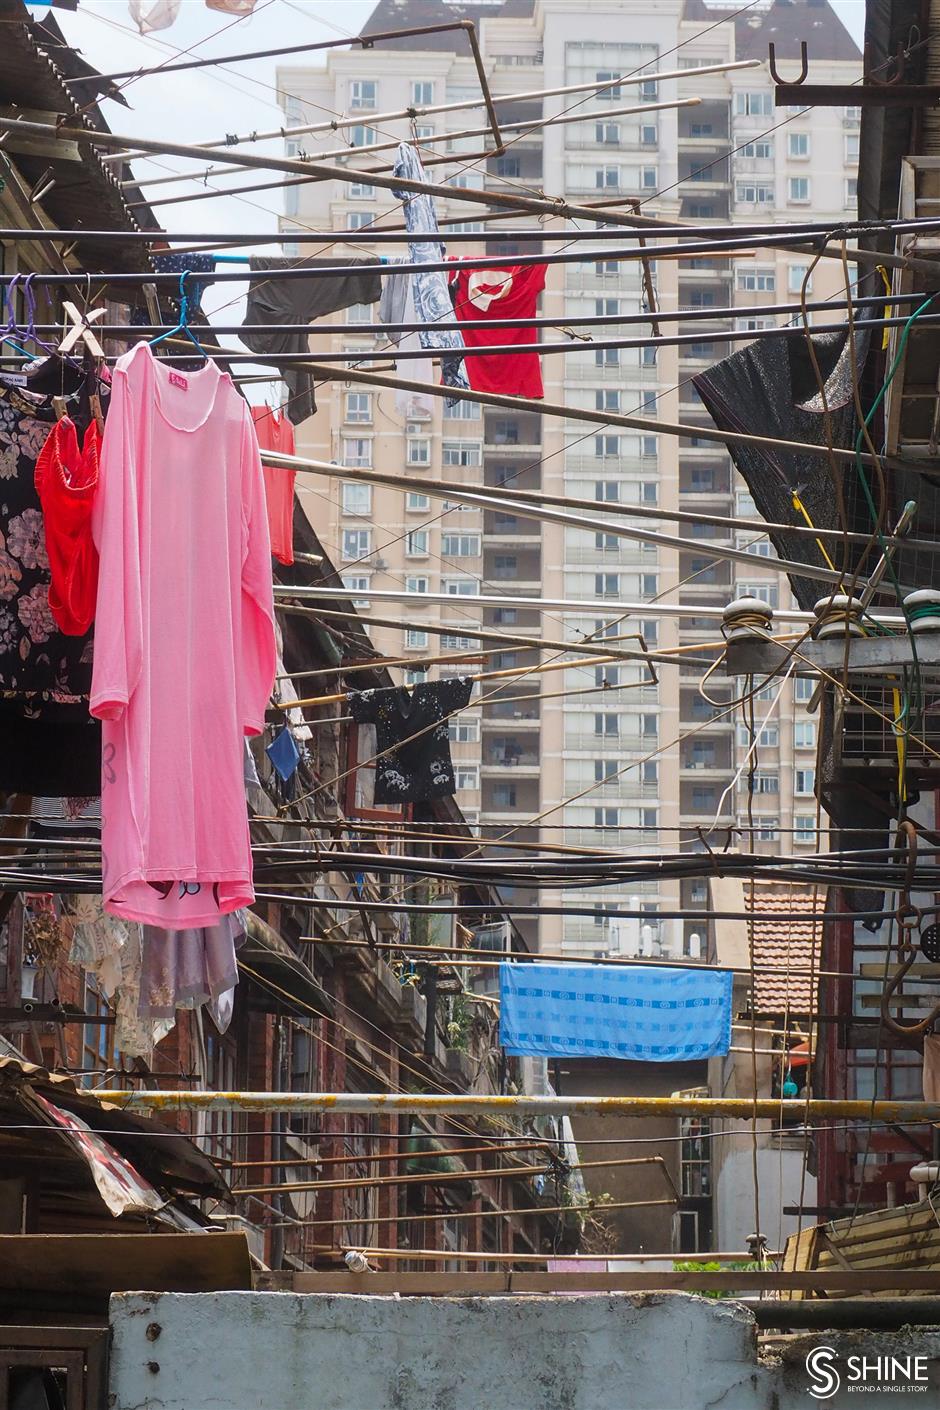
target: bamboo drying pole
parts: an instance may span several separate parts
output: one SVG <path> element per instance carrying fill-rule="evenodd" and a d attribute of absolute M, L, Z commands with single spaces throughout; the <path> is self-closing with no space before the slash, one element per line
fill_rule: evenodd
<path fill-rule="evenodd" d="M 539 1217 L 546 1214 L 577 1213 L 596 1210 L 601 1213 L 611 1210 L 668 1205 L 674 1208 L 679 1201 L 674 1198 L 604 1203 L 600 1204 L 588 1203 L 567 1205 L 500 1208 L 453 1212 L 448 1209 L 435 1214 L 396 1214 L 378 1217 L 347 1215 L 317 1219 L 306 1219 L 291 1223 L 291 1227 L 318 1227 L 344 1225 L 363 1225 L 368 1226 L 393 1223 L 431 1222 L 437 1220 L 458 1220 L 503 1217 Z M 445 1259 L 448 1255 L 445 1250 L 440 1256 Z"/>

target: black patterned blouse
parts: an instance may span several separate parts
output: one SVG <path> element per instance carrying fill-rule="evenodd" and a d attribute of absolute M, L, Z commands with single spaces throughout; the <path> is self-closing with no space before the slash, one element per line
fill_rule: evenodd
<path fill-rule="evenodd" d="M 472 692 L 472 680 L 465 676 L 441 681 L 419 683 L 410 692 L 403 687 L 349 693 L 346 698 L 355 721 L 376 725 L 377 746 L 376 776 L 374 800 L 378 804 L 418 802 L 455 794 L 456 788 L 450 752 L 447 717 L 467 706 Z"/>

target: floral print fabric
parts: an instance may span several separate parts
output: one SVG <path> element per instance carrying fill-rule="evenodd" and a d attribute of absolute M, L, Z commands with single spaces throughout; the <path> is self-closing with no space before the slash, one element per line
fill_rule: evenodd
<path fill-rule="evenodd" d="M 417 802 L 453 795 L 456 789 L 450 750 L 447 718 L 468 704 L 472 690 L 471 678 L 459 677 L 447 680 L 417 684 L 411 694 L 403 687 L 350 693 L 347 700 L 354 721 L 376 725 L 377 749 L 374 801 L 378 804 Z"/>
<path fill-rule="evenodd" d="M 33 719 L 88 720 L 87 699 L 91 681 L 91 634 L 69 638 L 59 631 L 49 606 L 50 567 L 46 547 L 43 515 L 34 481 L 36 460 L 55 421 L 49 398 L 23 391 L 0 378 L 0 693 L 6 708 Z"/>

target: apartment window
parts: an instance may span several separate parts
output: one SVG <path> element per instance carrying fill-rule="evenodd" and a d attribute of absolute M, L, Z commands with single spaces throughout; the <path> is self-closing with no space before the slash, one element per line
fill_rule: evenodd
<path fill-rule="evenodd" d="M 658 96 L 658 84 L 656 80 L 652 79 L 646 79 L 640 85 L 639 94 L 641 101 L 655 101 Z"/>
<path fill-rule="evenodd" d="M 753 791 L 757 794 L 779 794 L 779 774 L 755 771 L 753 775 Z M 742 780 L 743 786 L 747 789 L 749 776 L 745 775 Z"/>
<path fill-rule="evenodd" d="M 792 294 L 800 294 L 803 288 L 804 281 L 810 268 L 807 263 L 797 263 L 788 265 L 788 292 Z M 806 295 L 812 294 L 812 274 L 806 281 Z"/>
<path fill-rule="evenodd" d="M 480 585 L 478 579 L 466 578 L 443 578 L 442 583 L 443 591 L 449 595 L 462 596 L 478 596 L 480 591 Z"/>
<path fill-rule="evenodd" d="M 448 420 L 479 420 L 481 416 L 481 406 L 477 403 L 466 400 L 460 400 L 452 404 L 448 401 L 444 402 L 443 419 Z"/>
<path fill-rule="evenodd" d="M 595 307 L 594 311 L 596 316 L 617 316 L 620 312 L 620 303 L 619 299 L 613 298 L 599 298 L 595 300 Z"/>
<path fill-rule="evenodd" d="M 736 186 L 736 202 L 747 204 L 772 204 L 774 200 L 774 183 L 754 181 L 737 181 Z"/>
<path fill-rule="evenodd" d="M 429 535 L 426 529 L 408 531 L 406 535 L 406 557 L 426 557 L 428 553 L 428 547 Z"/>
<path fill-rule="evenodd" d="M 368 556 L 371 552 L 371 530 L 365 529 L 344 529 L 342 537 L 342 556 L 345 561 L 357 560 Z"/>
<path fill-rule="evenodd" d="M 656 647 L 658 640 L 658 621 L 655 619 L 643 620 L 640 624 L 640 630 L 646 645 Z"/>
<path fill-rule="evenodd" d="M 788 200 L 792 203 L 808 203 L 810 199 L 810 179 L 804 176 L 796 177 L 790 176 L 788 180 Z"/>
<path fill-rule="evenodd" d="M 595 549 L 599 551 L 618 551 L 620 541 L 618 536 L 613 534 L 598 531 L 595 535 Z"/>
<path fill-rule="evenodd" d="M 428 106 L 434 102 L 434 86 L 432 81 L 419 80 L 412 82 L 412 106 Z"/>
<path fill-rule="evenodd" d="M 658 454 L 658 442 L 656 436 L 648 435 L 641 436 L 640 449 L 640 453 L 643 458 L 655 458 Z"/>
<path fill-rule="evenodd" d="M 594 780 L 598 783 L 606 783 L 615 781 L 618 773 L 619 766 L 617 760 L 598 759 L 594 759 Z"/>
<path fill-rule="evenodd" d="M 503 607 L 497 608 L 494 614 L 494 619 L 497 624 L 504 624 L 509 625 L 516 624 L 518 620 L 518 609 Z"/>
<path fill-rule="evenodd" d="M 404 671 L 404 681 L 407 686 L 412 686 L 426 682 L 428 678 L 427 670 L 420 668 L 409 668 Z"/>
<path fill-rule="evenodd" d="M 795 815 L 794 820 L 794 840 L 799 843 L 814 843 L 817 837 L 815 815 Z"/>
<path fill-rule="evenodd" d="M 446 467 L 479 467 L 482 462 L 482 447 L 479 442 L 465 441 L 443 441 L 442 446 L 442 464 Z"/>
<path fill-rule="evenodd" d="M 346 313 L 346 322 L 349 324 L 368 324 L 373 321 L 372 314 L 372 304 L 367 304 L 357 303 L 348 306 Z"/>
<path fill-rule="evenodd" d="M 409 648 L 423 648 L 428 646 L 429 636 L 428 632 L 424 630 L 411 628 L 406 631 L 405 638 L 405 645 Z"/>
<path fill-rule="evenodd" d="M 754 332 L 761 331 L 774 328 L 776 326 L 772 317 L 750 317 L 736 320 L 736 328 L 741 331 Z"/>
<path fill-rule="evenodd" d="M 417 124 L 414 129 L 417 142 L 425 141 L 435 135 L 435 128 L 433 124 Z"/>
<path fill-rule="evenodd" d="M 377 83 L 373 80 L 358 80 L 350 80 L 350 110 L 374 109 L 377 104 Z"/>
<path fill-rule="evenodd" d="M 640 362 L 642 367 L 655 367 L 657 364 L 657 347 L 653 344 L 645 344 L 640 351 Z"/>
<path fill-rule="evenodd" d="M 619 502 L 620 497 L 619 492 L 620 487 L 618 481 L 610 480 L 595 481 L 595 500 L 602 502 Z"/>
<path fill-rule="evenodd" d="M 342 465 L 352 468 L 372 468 L 372 442 L 370 438 L 350 437 L 342 437 Z"/>
<path fill-rule="evenodd" d="M 428 437 L 409 437 L 406 442 L 406 465 L 411 466 L 429 466 L 431 462 L 431 443 Z"/>
<path fill-rule="evenodd" d="M 622 89 L 620 83 L 616 81 L 620 76 L 618 72 L 609 70 L 596 71 L 596 81 L 598 85 L 602 85 L 594 95 L 598 101 L 619 101 L 622 95 Z"/>
<path fill-rule="evenodd" d="M 594 272 L 596 277 L 603 277 L 616 276 L 619 272 L 619 263 L 615 260 L 602 260 L 594 262 Z"/>
<path fill-rule="evenodd" d="M 658 579 L 656 574 L 641 574 L 641 589 L 643 596 L 653 598 L 657 596 L 658 592 Z"/>
<path fill-rule="evenodd" d="M 595 179 L 595 189 L 606 190 L 619 189 L 620 183 L 620 170 L 618 166 L 610 165 L 595 169 L 594 175 Z"/>
<path fill-rule="evenodd" d="M 844 205 L 846 208 L 853 209 L 857 206 L 857 178 L 852 177 L 845 180 L 845 188 Z"/>
<path fill-rule="evenodd" d="M 642 167 L 640 174 L 640 184 L 643 190 L 656 190 L 658 183 L 658 175 L 656 167 Z"/>
<path fill-rule="evenodd" d="M 594 452 L 596 458 L 617 458 L 620 454 L 620 436 L 615 434 L 602 434 L 594 437 Z"/>
<path fill-rule="evenodd" d="M 452 717 L 447 720 L 448 737 L 452 742 L 461 743 L 477 743 L 480 738 L 480 722 L 478 717 L 462 715 L 457 718 Z"/>
<path fill-rule="evenodd" d="M 343 514 L 359 517 L 367 517 L 371 516 L 372 498 L 372 489 L 371 485 L 344 482 L 341 488 Z"/>
<path fill-rule="evenodd" d="M 429 590 L 429 579 L 425 576 L 408 576 L 405 581 L 405 585 L 407 593 L 420 594 L 426 594 Z"/>
<path fill-rule="evenodd" d="M 767 140 L 757 140 L 743 145 L 739 150 L 738 154 L 741 158 L 764 160 L 773 158 L 773 143 Z"/>
<path fill-rule="evenodd" d="M 845 125 L 858 124 L 861 119 L 861 106 L 847 106 L 843 108 L 843 121 Z"/>
<path fill-rule="evenodd" d="M 430 499 L 428 495 L 409 491 L 406 495 L 406 510 L 409 512 L 423 512 L 429 510 L 430 506 Z"/>
<path fill-rule="evenodd" d="M 658 782 L 658 763 L 654 760 L 647 760 L 642 763 L 641 770 L 641 777 L 643 785 L 656 785 Z"/>
<path fill-rule="evenodd" d="M 794 749 L 816 749 L 816 726 L 814 721 L 795 721 L 794 726 Z"/>
<path fill-rule="evenodd" d="M 493 578 L 500 580 L 512 580 L 518 576 L 518 559 L 516 555 L 509 555 L 504 554 L 494 556 Z"/>
<path fill-rule="evenodd" d="M 613 347 L 595 349 L 595 365 L 598 367 L 608 367 L 619 366 L 620 360 L 620 349 Z"/>
<path fill-rule="evenodd" d="M 778 839 L 779 817 L 755 817 L 755 837 L 757 841 L 773 842 Z"/>
<path fill-rule="evenodd" d="M 775 273 L 769 270 L 749 269 L 737 269 L 737 287 L 738 291 L 774 293 L 776 285 Z"/>
<path fill-rule="evenodd" d="M 594 668 L 594 682 L 596 687 L 614 687 L 618 685 L 620 680 L 618 667 L 599 666 Z"/>
<path fill-rule="evenodd" d="M 815 789 L 815 769 L 809 768 L 803 768 L 794 770 L 794 792 L 796 796 L 813 796 Z"/>
<path fill-rule="evenodd" d="M 368 227 L 373 223 L 374 217 L 369 211 L 350 211 L 347 216 L 347 227 L 350 231 L 363 229 Z"/>
<path fill-rule="evenodd" d="M 716 792 L 713 786 L 702 785 L 693 785 L 692 790 L 692 811 L 699 814 L 712 811 L 716 803 Z"/>
<path fill-rule="evenodd" d="M 479 556 L 481 549 L 481 539 L 479 534 L 468 534 L 446 533 L 442 535 L 441 552 L 444 557 L 469 556 L 474 557 Z"/>
<path fill-rule="evenodd" d="M 594 586 L 595 596 L 617 598 L 620 594 L 620 581 L 619 574 L 613 573 L 599 573 L 594 575 Z"/>
<path fill-rule="evenodd" d="M 600 411 L 619 413 L 621 408 L 621 394 L 619 390 L 613 389 L 597 389 L 595 393 L 595 410 Z"/>
<path fill-rule="evenodd" d="M 641 732 L 644 738 L 656 738 L 658 735 L 658 718 L 656 714 L 648 713 L 644 713 L 641 717 Z"/>
<path fill-rule="evenodd" d="M 455 779 L 457 791 L 479 791 L 479 772 L 478 767 L 470 765 L 458 765 L 455 770 Z"/>
<path fill-rule="evenodd" d="M 594 736 L 611 737 L 619 736 L 619 715 L 615 713 L 601 712 L 594 714 Z"/>
<path fill-rule="evenodd" d="M 692 492 L 712 492 L 715 488 L 715 467 L 692 467 L 690 474 L 690 482 L 689 486 Z"/>
<path fill-rule="evenodd" d="M 362 182 L 354 182 L 349 185 L 348 191 L 351 199 L 374 199 L 375 189 L 373 185 Z"/>
<path fill-rule="evenodd" d="M 594 828 L 619 828 L 620 824 L 620 813 L 618 808 L 612 807 L 594 807 Z"/>
<path fill-rule="evenodd" d="M 788 135 L 788 158 L 793 159 L 808 159 L 810 155 L 810 134 L 790 131 Z"/>
<path fill-rule="evenodd" d="M 367 392 L 347 392 L 345 399 L 345 422 L 350 423 L 372 424 L 372 394 Z"/>
<path fill-rule="evenodd" d="M 713 307 L 716 303 L 716 293 L 714 289 L 698 288 L 694 288 L 688 292 L 688 302 L 691 307 L 701 308 L 706 307 Z"/>
<path fill-rule="evenodd" d="M 690 218 L 705 219 L 712 219 L 715 215 L 715 206 L 713 202 L 692 201 L 688 202 L 687 214 Z"/>
<path fill-rule="evenodd" d="M 517 794 L 516 785 L 512 783 L 496 783 L 493 788 L 493 806 L 498 809 L 513 808 L 517 806 Z"/>
<path fill-rule="evenodd" d="M 736 515 L 740 518 L 751 518 L 755 517 L 757 513 L 755 501 L 749 492 L 740 490 L 735 493 Z"/>
<path fill-rule="evenodd" d="M 375 145 L 378 139 L 376 129 L 365 125 L 357 124 L 348 130 L 349 132 L 350 146 L 360 148 Z"/>
<path fill-rule="evenodd" d="M 656 146 L 658 142 L 658 131 L 656 125 L 652 124 L 641 124 L 640 129 L 640 144 L 646 146 Z"/>
<path fill-rule="evenodd" d="M 344 574 L 341 579 L 343 586 L 351 593 L 353 607 L 360 610 L 367 609 L 371 606 L 370 598 L 357 598 L 355 594 L 369 591 L 370 577 L 366 575 L 354 575 Z"/>
<path fill-rule="evenodd" d="M 774 108 L 773 95 L 769 90 L 761 90 L 757 91 L 742 91 L 735 94 L 735 113 L 740 116 L 759 116 L 764 117 L 773 115 Z"/>

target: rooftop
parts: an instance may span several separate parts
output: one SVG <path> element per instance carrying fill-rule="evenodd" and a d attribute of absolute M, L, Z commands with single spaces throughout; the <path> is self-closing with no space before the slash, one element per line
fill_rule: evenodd
<path fill-rule="evenodd" d="M 813 60 L 862 62 L 858 47 L 827 0 L 772 0 L 769 4 L 741 12 L 739 6 L 727 6 L 727 19 L 735 18 L 735 52 L 738 59 L 755 58 L 767 60 L 769 43 L 775 43 L 780 74 L 799 73 L 800 41 L 807 41 L 811 81 Z M 725 7 L 700 0 L 686 0 L 683 18 L 685 22 L 698 21 L 714 24 L 721 20 Z"/>
<path fill-rule="evenodd" d="M 753 890 L 747 884 L 743 888 L 745 907 L 754 917 L 751 926 L 755 977 L 752 1012 L 761 1015 L 808 1015 L 816 1011 L 818 981 L 805 971 L 819 969 L 823 928 L 821 921 L 807 920 L 780 921 L 766 920 L 760 917 L 790 912 L 823 915 L 826 898 L 825 889 L 787 885 L 755 885 Z"/>

